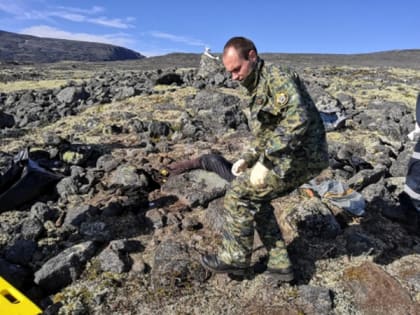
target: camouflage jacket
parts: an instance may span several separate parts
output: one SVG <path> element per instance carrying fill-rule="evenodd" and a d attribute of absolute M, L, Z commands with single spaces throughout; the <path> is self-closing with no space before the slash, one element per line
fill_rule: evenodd
<path fill-rule="evenodd" d="M 304 167 L 315 170 L 322 170 L 328 166 L 327 146 L 324 126 L 319 113 L 297 74 L 289 69 L 274 65 L 265 64 L 260 58 L 252 73 L 241 83 L 248 91 L 251 96 L 247 115 L 249 126 L 255 137 L 250 149 L 241 156 L 250 166 L 259 161 L 282 176 L 295 167 Z"/>

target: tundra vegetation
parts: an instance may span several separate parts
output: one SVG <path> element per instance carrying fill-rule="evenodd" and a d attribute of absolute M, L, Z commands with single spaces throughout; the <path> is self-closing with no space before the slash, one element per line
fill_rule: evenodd
<path fill-rule="evenodd" d="M 399 208 L 398 194 L 402 191 L 407 164 L 414 144 L 405 137 L 414 128 L 414 108 L 420 85 L 420 52 L 416 50 L 351 56 L 282 54 L 262 54 L 266 61 L 291 65 L 303 79 L 319 110 L 332 117 L 343 117 L 342 123 L 328 128 L 330 167 L 317 179 L 340 181 L 361 194 L 366 202 L 364 216 L 355 216 L 320 196 L 309 196 L 299 190 L 273 201 L 273 207 L 294 264 L 296 281 L 274 287 L 261 272 L 265 253 L 256 234 L 254 255 L 255 273 L 242 279 L 221 275 L 211 275 L 198 264 L 199 253 L 213 251 L 220 240 L 222 201 L 228 183 L 213 173 L 203 170 L 192 170 L 178 175 L 168 174 L 167 166 L 174 162 L 194 158 L 206 153 L 217 153 L 232 161 L 236 159 L 250 136 L 245 116 L 247 97 L 236 83 L 231 81 L 217 62 L 192 54 L 178 54 L 135 60 L 107 62 L 62 62 L 46 64 L 0 64 L 0 174 L 5 174 L 12 164 L 13 156 L 30 147 L 30 159 L 60 176 L 59 180 L 32 199 L 0 213 L 0 273 L 50 314 L 420 314 L 420 230 L 414 223 L 391 220 L 382 215 L 385 208 Z"/>

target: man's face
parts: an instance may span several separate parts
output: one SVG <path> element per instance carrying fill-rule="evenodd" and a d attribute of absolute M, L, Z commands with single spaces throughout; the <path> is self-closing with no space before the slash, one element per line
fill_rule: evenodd
<path fill-rule="evenodd" d="M 231 73 L 233 80 L 243 81 L 252 71 L 256 62 L 256 53 L 252 49 L 249 53 L 248 60 L 240 57 L 238 53 L 234 47 L 229 47 L 226 51 L 223 56 L 223 63 L 227 71 Z"/>

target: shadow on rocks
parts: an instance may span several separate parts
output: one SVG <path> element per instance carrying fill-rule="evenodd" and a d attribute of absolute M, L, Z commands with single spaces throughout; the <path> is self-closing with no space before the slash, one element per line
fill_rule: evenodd
<path fill-rule="evenodd" d="M 361 222 L 361 227 L 370 238 L 373 244 L 372 250 L 375 257 L 374 262 L 383 265 L 387 265 L 407 255 L 420 253 L 420 233 L 419 218 L 414 209 L 409 209 L 408 205 L 400 201 L 389 200 L 385 198 L 375 197 L 368 206 L 367 216 Z"/>
<path fill-rule="evenodd" d="M 387 218 L 382 215 L 383 208 L 393 209 L 397 211 L 401 208 L 400 204 L 385 198 L 377 197 L 367 205 L 366 212 L 363 217 L 354 217 L 342 213 L 333 217 L 339 224 L 339 230 L 325 228 L 331 225 L 325 225 L 325 217 L 317 214 L 308 216 L 296 225 L 297 230 L 294 238 L 288 244 L 288 251 L 294 267 L 296 284 L 308 284 L 316 270 L 316 262 L 345 256 L 350 259 L 361 256 L 372 256 L 375 263 L 382 265 L 387 265 L 407 255 L 420 253 L 420 237 L 418 229 L 413 232 L 412 222 L 398 222 Z"/>

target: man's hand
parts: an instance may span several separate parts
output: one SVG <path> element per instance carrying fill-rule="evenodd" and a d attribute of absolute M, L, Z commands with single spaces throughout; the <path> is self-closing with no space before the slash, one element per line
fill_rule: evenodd
<path fill-rule="evenodd" d="M 231 171 L 234 176 L 239 176 L 248 166 L 245 160 L 244 159 L 240 159 L 234 163 L 232 167 Z"/>
<path fill-rule="evenodd" d="M 263 187 L 265 184 L 265 178 L 267 175 L 269 171 L 269 169 L 265 167 L 262 163 L 258 162 L 254 165 L 254 166 L 251 172 L 250 179 L 251 185 L 258 188 L 259 187 Z"/>
<path fill-rule="evenodd" d="M 415 129 L 411 132 L 408 134 L 408 138 L 412 141 L 414 141 L 417 136 L 420 135 L 420 128 L 417 122 L 415 125 Z"/>

